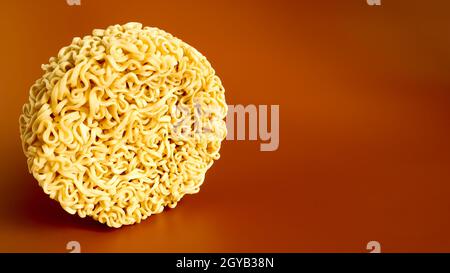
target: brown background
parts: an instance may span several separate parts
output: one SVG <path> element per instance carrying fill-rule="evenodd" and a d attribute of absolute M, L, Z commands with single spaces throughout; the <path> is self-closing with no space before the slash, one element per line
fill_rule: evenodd
<path fill-rule="evenodd" d="M 450 32 L 449 1 L 383 0 L 380 7 L 368 6 L 365 0 L 342 1 L 143 1 L 82 0 L 82 6 L 69 6 L 63 1 L 22 1 L 4 1 L 1 5 L 1 112 L 0 251 L 64 252 L 67 241 L 79 240 L 83 252 L 170 252 L 174 251 L 253 252 L 366 252 L 367 241 L 376 240 L 381 243 L 383 252 L 450 251 Z M 280 104 L 280 149 L 275 152 L 259 152 L 259 143 L 247 141 L 228 141 L 224 143 L 221 159 L 211 169 L 199 194 L 185 197 L 177 208 L 152 217 L 141 224 L 114 230 L 88 220 L 69 215 L 43 193 L 27 170 L 19 139 L 18 117 L 31 85 L 41 75 L 40 66 L 75 36 L 87 35 L 92 29 L 130 21 L 137 21 L 166 30 L 194 46 L 208 57 L 225 84 L 228 104 Z"/>

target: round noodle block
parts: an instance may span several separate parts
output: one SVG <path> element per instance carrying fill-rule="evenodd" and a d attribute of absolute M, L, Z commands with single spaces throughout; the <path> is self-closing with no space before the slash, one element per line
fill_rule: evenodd
<path fill-rule="evenodd" d="M 154 27 L 144 27 L 139 23 L 128 23 L 94 30 L 91 35 L 80 38 L 74 38 L 71 44 L 61 49 L 56 57 L 51 57 L 48 64 L 43 65 L 44 74 L 30 89 L 28 102 L 24 105 L 19 124 L 23 149 L 27 160 L 28 168 L 46 194 L 58 202 L 66 212 L 84 217 L 89 216 L 102 223 L 115 228 L 140 222 L 153 214 L 160 213 L 167 206 L 174 208 L 184 195 L 197 193 L 205 178 L 206 172 L 219 157 L 221 142 L 226 137 L 226 125 L 224 121 L 227 111 L 223 86 L 207 59 L 194 48 L 164 31 Z"/>

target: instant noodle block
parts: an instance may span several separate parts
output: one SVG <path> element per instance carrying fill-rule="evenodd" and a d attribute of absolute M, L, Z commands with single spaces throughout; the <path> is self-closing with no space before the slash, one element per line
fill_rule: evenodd
<path fill-rule="evenodd" d="M 207 59 L 194 48 L 164 31 L 154 27 L 143 27 L 138 23 L 128 23 L 94 30 L 91 35 L 80 38 L 74 38 L 71 44 L 63 48 L 42 67 L 44 74 L 30 89 L 28 102 L 24 105 L 20 120 L 21 139 L 29 170 L 45 192 L 68 212 L 83 217 L 88 216 L 111 227 L 119 227 L 140 222 L 153 214 L 162 212 L 166 206 L 174 208 L 184 195 L 198 192 L 207 171 L 218 158 L 222 140 L 226 137 L 226 125 L 224 121 L 227 111 L 223 86 Z"/>

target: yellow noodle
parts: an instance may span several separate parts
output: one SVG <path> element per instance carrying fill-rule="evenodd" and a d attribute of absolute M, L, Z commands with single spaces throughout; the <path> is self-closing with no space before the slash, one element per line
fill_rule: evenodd
<path fill-rule="evenodd" d="M 50 197 L 58 201 L 67 212 L 84 217 L 88 216 L 111 227 L 117 227 L 137 223 L 153 214 L 160 213 L 167 206 L 174 208 L 184 195 L 198 192 L 207 171 L 219 156 L 219 150 L 226 133 L 225 118 L 227 111 L 223 87 L 210 64 L 197 50 L 168 33 L 156 28 L 144 27 L 138 23 L 127 23 L 94 30 L 91 35 L 73 39 L 71 45 L 64 47 L 42 67 L 45 73 L 30 89 L 29 100 L 24 106 L 19 121 L 23 149 L 26 156 L 29 170 Z"/>

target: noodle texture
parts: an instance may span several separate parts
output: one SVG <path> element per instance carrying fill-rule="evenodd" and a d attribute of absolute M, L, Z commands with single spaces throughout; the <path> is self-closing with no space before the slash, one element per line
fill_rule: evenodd
<path fill-rule="evenodd" d="M 166 32 L 156 28 L 144 27 L 138 23 L 129 23 L 94 30 L 91 35 L 74 39 L 70 45 L 63 48 L 42 67 L 44 74 L 30 89 L 28 102 L 24 105 L 20 119 L 20 130 L 23 150 L 27 159 L 28 168 L 46 194 L 58 202 L 66 212 L 84 217 L 88 216 L 111 227 L 119 227 L 140 222 L 153 214 L 162 212 L 166 206 L 174 208 L 184 195 L 198 192 L 207 171 L 218 158 L 221 144 L 226 135 L 225 118 L 227 111 L 223 86 L 209 62 L 197 50 Z"/>

